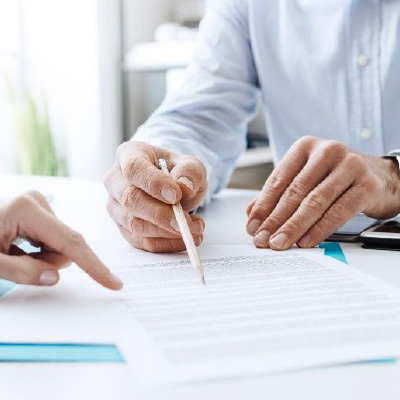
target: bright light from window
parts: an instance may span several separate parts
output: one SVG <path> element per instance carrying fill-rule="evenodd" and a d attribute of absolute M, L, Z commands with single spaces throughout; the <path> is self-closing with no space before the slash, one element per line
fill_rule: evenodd
<path fill-rule="evenodd" d="M 15 81 L 18 75 L 19 65 L 19 17 L 18 10 L 19 4 L 18 0 L 0 0 L 0 138 L 1 142 L 0 151 L 0 172 L 11 172 L 15 171 L 15 139 L 13 133 L 13 120 L 9 97 L 6 88 L 6 78 Z"/>
<path fill-rule="evenodd" d="M 19 28 L 18 1 L 16 0 L 0 0 L 0 55 L 5 53 L 12 54 L 17 53 L 19 49 Z"/>

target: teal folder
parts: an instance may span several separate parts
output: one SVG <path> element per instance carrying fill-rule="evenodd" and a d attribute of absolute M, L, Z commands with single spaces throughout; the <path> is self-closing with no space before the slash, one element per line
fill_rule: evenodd
<path fill-rule="evenodd" d="M 12 282 L 1 279 L 0 280 L 0 298 L 4 296 L 5 295 L 16 286 L 16 284 Z"/>
<path fill-rule="evenodd" d="M 340 243 L 336 242 L 324 242 L 319 245 L 319 249 L 320 248 L 324 249 L 324 255 L 335 259 L 346 264 L 348 264 L 347 258 L 346 257 L 340 245 Z"/>
<path fill-rule="evenodd" d="M 100 362 L 115 363 L 123 363 L 124 360 L 117 346 L 110 344 L 49 344 L 9 343 L 0 343 L 0 362 L 50 362 L 71 363 L 75 362 L 94 363 Z"/>

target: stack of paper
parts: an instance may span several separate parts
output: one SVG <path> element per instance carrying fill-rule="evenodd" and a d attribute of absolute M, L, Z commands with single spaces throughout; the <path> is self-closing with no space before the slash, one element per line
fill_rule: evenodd
<path fill-rule="evenodd" d="M 211 258 L 204 261 L 207 285 L 202 287 L 187 261 L 174 261 L 122 265 L 114 270 L 125 281 L 124 300 L 130 312 L 126 327 L 127 336 L 122 341 L 122 348 L 136 375 L 148 383 L 207 380 L 225 377 L 241 376 L 395 357 L 400 354 L 400 296 L 396 290 L 343 264 L 323 256 L 302 255 L 298 252 L 272 253 L 263 255 Z"/>
<path fill-rule="evenodd" d="M 206 286 L 202 285 L 187 260 L 187 255 L 154 255 L 124 247 L 109 251 L 108 265 L 116 264 L 114 270 L 126 283 L 122 293 L 111 293 L 92 282 L 77 269 L 68 270 L 57 288 L 22 287 L 2 299 L 0 337 L 3 342 L 102 344 L 116 344 L 131 367 L 136 381 L 151 384 L 198 381 L 246 376 L 340 364 L 394 358 L 400 355 L 400 296 L 397 290 L 344 264 L 322 255 L 322 250 L 298 250 L 279 253 L 267 250 L 258 250 L 249 245 L 205 245 L 199 250 L 206 272 Z"/>

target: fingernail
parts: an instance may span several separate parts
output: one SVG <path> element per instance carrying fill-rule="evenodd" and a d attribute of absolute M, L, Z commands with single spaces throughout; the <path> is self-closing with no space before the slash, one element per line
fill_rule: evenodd
<path fill-rule="evenodd" d="M 196 236 L 195 238 L 194 236 L 194 241 L 196 246 L 200 246 L 202 242 L 202 238 L 200 236 Z"/>
<path fill-rule="evenodd" d="M 198 220 L 194 221 L 193 222 L 193 226 L 192 224 L 191 232 L 194 234 L 200 235 L 203 231 L 203 224 Z"/>
<path fill-rule="evenodd" d="M 269 239 L 271 235 L 269 231 L 265 230 L 263 230 L 257 234 L 254 240 L 254 242 L 257 247 L 266 248 L 268 245 Z"/>
<path fill-rule="evenodd" d="M 182 183 L 192 191 L 194 190 L 194 186 L 193 182 L 186 177 L 181 177 L 177 180 Z"/>
<path fill-rule="evenodd" d="M 39 279 L 39 283 L 44 286 L 50 286 L 54 285 L 58 282 L 59 278 L 59 275 L 57 271 L 51 270 L 43 270 L 41 274 Z"/>
<path fill-rule="evenodd" d="M 121 279 L 114 274 L 112 273 L 110 273 L 110 275 L 113 281 L 120 287 L 124 286 L 123 285 L 123 283 Z"/>
<path fill-rule="evenodd" d="M 176 194 L 175 190 L 168 188 L 162 188 L 161 192 L 161 196 L 169 203 L 174 204 L 176 203 Z"/>
<path fill-rule="evenodd" d="M 269 243 L 274 247 L 278 249 L 282 249 L 285 248 L 285 245 L 288 239 L 288 236 L 284 233 L 279 233 L 278 235 L 271 239 Z"/>
<path fill-rule="evenodd" d="M 299 242 L 297 243 L 299 247 L 300 247 L 304 248 L 309 247 L 310 241 L 311 243 L 311 239 L 310 235 L 306 234 L 308 235 L 303 236 Z"/>
<path fill-rule="evenodd" d="M 262 221 L 257 219 L 253 219 L 248 225 L 247 227 L 247 231 L 250 235 L 254 235 L 257 231 L 261 225 L 262 223 Z"/>
<path fill-rule="evenodd" d="M 177 220 L 174 218 L 173 217 L 170 221 L 170 225 L 172 228 L 174 230 L 179 233 L 180 233 L 180 230 Z"/>

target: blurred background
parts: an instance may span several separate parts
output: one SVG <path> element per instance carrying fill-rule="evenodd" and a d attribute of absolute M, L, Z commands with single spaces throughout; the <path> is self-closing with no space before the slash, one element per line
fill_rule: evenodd
<path fill-rule="evenodd" d="M 168 91 L 178 90 L 193 50 L 199 24 L 207 6 L 205 0 L 0 0 L 0 172 L 63 176 L 79 178 L 100 179 L 113 162 L 116 147 L 131 136 L 161 102 Z M 260 188 L 272 168 L 272 159 L 261 111 L 248 128 L 248 149 L 239 160 L 230 187 Z"/>

